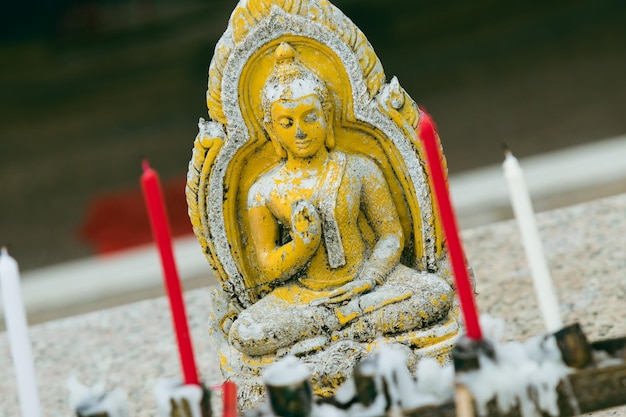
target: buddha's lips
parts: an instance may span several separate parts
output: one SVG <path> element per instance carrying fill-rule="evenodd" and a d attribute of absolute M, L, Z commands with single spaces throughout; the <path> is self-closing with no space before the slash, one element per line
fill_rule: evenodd
<path fill-rule="evenodd" d="M 308 147 L 311 143 L 311 140 L 309 139 L 304 139 L 300 140 L 296 140 L 295 142 L 295 145 L 299 148 L 304 148 Z"/>

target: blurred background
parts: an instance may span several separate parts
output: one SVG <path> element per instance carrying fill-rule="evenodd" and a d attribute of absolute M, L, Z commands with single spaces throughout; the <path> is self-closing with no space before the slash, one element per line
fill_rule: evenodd
<path fill-rule="evenodd" d="M 184 180 L 199 117 L 207 117 L 205 97 L 209 61 L 236 2 L 223 0 L 26 0 L 5 2 L 0 18 L 0 243 L 7 245 L 25 273 L 23 281 L 42 282 L 50 275 L 70 276 L 69 267 L 75 266 L 74 279 L 84 283 L 112 279 L 110 270 L 93 268 L 94 259 L 99 262 L 149 243 L 151 238 L 139 185 L 141 159 L 146 157 L 162 177 L 175 234 L 184 240 L 191 236 L 184 197 Z M 501 175 L 493 169 L 503 160 L 501 145 L 504 141 L 522 161 L 539 164 L 537 185 L 551 180 L 562 184 L 537 196 L 536 207 L 540 211 L 626 191 L 625 178 L 608 175 L 597 183 L 577 182 L 575 174 L 587 165 L 612 167 L 602 159 L 622 154 L 626 129 L 626 1 L 569 0 L 509 2 L 490 0 L 448 0 L 433 2 L 409 0 L 335 0 L 335 4 L 363 30 L 379 56 L 388 79 L 396 75 L 404 89 L 437 120 L 453 185 L 453 196 L 475 205 L 458 213 L 463 228 L 512 217 L 503 196 L 483 195 L 493 190 L 486 179 Z M 152 285 L 111 290 L 116 302 L 103 289 L 84 301 L 91 309 L 161 293 L 158 275 Z M 29 289 L 44 298 L 55 288 L 75 284 L 51 280 L 47 288 Z M 208 284 L 209 267 L 203 262 L 203 274 L 189 286 Z M 576 160 L 566 168 L 544 171 L 539 168 Z M 31 321 L 52 317 L 33 313 Z M 195 257 L 200 251 L 190 238 Z M 575 159 L 582 154 L 596 159 Z"/>

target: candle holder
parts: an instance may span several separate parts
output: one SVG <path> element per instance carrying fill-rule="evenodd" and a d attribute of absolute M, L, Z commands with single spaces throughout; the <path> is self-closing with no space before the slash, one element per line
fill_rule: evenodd
<path fill-rule="evenodd" d="M 466 372 L 479 369 L 480 367 L 479 357 L 482 354 L 492 359 L 495 357 L 495 351 L 492 343 L 485 339 L 476 340 L 463 336 L 457 342 L 452 351 L 452 358 L 455 370 L 457 373 L 462 372 Z"/>
<path fill-rule="evenodd" d="M 374 357 L 370 356 L 363 359 L 356 365 L 353 371 L 354 380 L 356 392 L 355 401 L 360 403 L 367 407 L 374 403 L 378 394 L 376 380 L 376 365 Z"/>
<path fill-rule="evenodd" d="M 455 371 L 457 375 L 467 372 L 480 370 L 480 356 L 484 355 L 495 361 L 495 350 L 491 342 L 486 339 L 473 339 L 463 336 L 459 340 L 452 351 L 452 358 Z M 458 382 L 455 384 L 454 405 L 454 411 L 457 417 L 474 417 L 475 403 L 467 386 Z M 422 411 L 415 410 L 413 415 L 421 415 Z M 433 414 L 436 410 L 431 406 L 428 411 Z M 419 411 L 420 414 L 414 414 Z"/>
<path fill-rule="evenodd" d="M 212 411 L 210 403 L 210 391 L 203 385 L 182 384 L 180 380 L 176 379 L 164 379 L 158 381 L 154 390 L 154 394 L 157 401 L 160 417 L 212 417 Z"/>
<path fill-rule="evenodd" d="M 313 399 L 312 388 L 309 379 L 286 385 L 273 385 L 267 384 L 266 389 L 268 393 L 270 404 L 276 416 L 285 417 L 307 417 L 311 414 Z"/>
<path fill-rule="evenodd" d="M 307 367 L 293 356 L 287 356 L 267 368 L 263 375 L 267 397 L 273 414 L 280 417 L 308 417 L 311 413 L 313 406 L 313 393 L 311 379 L 311 374 Z"/>
<path fill-rule="evenodd" d="M 574 368 L 581 369 L 589 365 L 592 360 L 592 349 L 579 323 L 574 323 L 554 333 L 555 338 L 564 362 L 569 366 Z"/>

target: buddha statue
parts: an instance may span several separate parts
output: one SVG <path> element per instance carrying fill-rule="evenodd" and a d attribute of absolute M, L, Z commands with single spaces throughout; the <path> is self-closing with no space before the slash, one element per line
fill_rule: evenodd
<path fill-rule="evenodd" d="M 307 349 L 316 349 L 328 344 L 331 338 L 339 339 L 347 337 L 364 340 L 419 328 L 440 320 L 448 312 L 453 296 L 450 286 L 435 274 L 417 271 L 399 263 L 404 244 L 403 231 L 388 187 L 381 171 L 373 161 L 364 155 L 345 153 L 335 149 L 328 91 L 323 81 L 298 62 L 293 48 L 287 42 L 276 47 L 274 69 L 262 90 L 265 129 L 280 159 L 279 163 L 255 181 L 248 194 L 248 217 L 254 247 L 263 281 L 274 287 L 272 291 L 240 314 L 230 329 L 229 340 L 238 349 L 250 355 L 266 355 L 308 339 L 316 339 Z M 373 233 L 371 242 L 366 240 L 358 226 L 361 213 Z M 281 241 L 281 229 L 286 229 L 287 241 Z"/>
<path fill-rule="evenodd" d="M 317 395 L 330 395 L 350 375 L 353 365 L 384 343 L 409 355 L 409 363 L 414 367 L 421 357 L 431 356 L 445 362 L 459 334 L 458 308 L 438 218 L 422 156 L 422 145 L 415 133 L 420 119 L 420 109 L 394 78 L 386 83 L 382 65 L 362 32 L 344 15 L 326 0 L 241 0 L 232 13 L 227 30 L 218 43 L 209 70 L 207 98 L 209 120 L 201 119 L 187 178 L 187 198 L 193 229 L 221 286 L 210 291 L 210 330 L 225 378 L 237 382 L 240 408 L 249 409 L 263 399 L 262 371 L 280 357 L 296 355 L 311 368 L 313 388 Z"/>

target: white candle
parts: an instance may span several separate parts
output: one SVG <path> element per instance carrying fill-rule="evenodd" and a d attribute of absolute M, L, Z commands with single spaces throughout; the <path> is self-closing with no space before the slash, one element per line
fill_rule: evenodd
<path fill-rule="evenodd" d="M 17 262 L 8 253 L 6 248 L 2 247 L 0 251 L 0 288 L 2 293 L 6 326 L 16 375 L 19 400 L 21 411 L 23 417 L 41 417 L 37 386 L 25 312 L 21 294 L 19 271 Z"/>
<path fill-rule="evenodd" d="M 507 149 L 503 166 L 504 174 L 508 183 L 509 191 L 514 214 L 517 220 L 526 254 L 527 260 L 530 266 L 532 277 L 540 308 L 547 331 L 552 333 L 561 329 L 563 324 L 559 311 L 558 301 L 554 291 L 553 284 L 544 254 L 541 241 L 536 224 L 532 204 L 518 160 Z"/>

